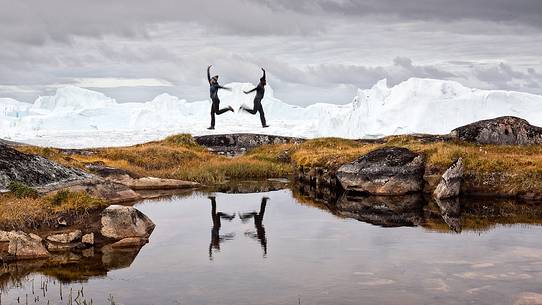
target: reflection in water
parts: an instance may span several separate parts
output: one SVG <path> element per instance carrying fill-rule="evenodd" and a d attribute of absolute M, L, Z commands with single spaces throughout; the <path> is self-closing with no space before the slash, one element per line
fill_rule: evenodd
<path fill-rule="evenodd" d="M 217 212 L 216 196 L 207 196 L 211 201 L 211 216 L 213 224 L 211 231 L 211 242 L 209 246 L 209 259 L 213 260 L 213 249 L 220 252 L 220 244 L 227 240 L 233 240 L 235 236 L 235 233 L 220 234 L 221 224 L 221 218 L 230 222 L 235 218 L 235 214 L 228 214 L 221 212 Z M 264 257 L 267 255 L 267 240 L 264 226 L 263 225 L 263 220 L 267 203 L 269 199 L 268 197 L 262 197 L 259 212 L 254 211 L 243 213 L 238 213 L 241 221 L 245 223 L 252 219 L 254 220 L 255 232 L 246 232 L 245 236 L 258 240 L 262 248 Z"/>
<path fill-rule="evenodd" d="M 320 190 L 304 185 L 298 185 L 295 190 L 294 195 L 300 202 L 321 208 L 339 217 L 356 219 L 360 221 L 384 227 L 422 226 L 428 229 L 441 232 L 486 231 L 497 225 L 514 224 L 542 224 L 542 204 L 538 202 L 523 202 L 513 199 L 508 199 L 484 197 L 465 197 L 443 200 L 436 200 L 426 197 L 421 194 L 414 194 L 402 196 L 370 196 L 347 192 L 340 194 L 325 194 Z"/>
<path fill-rule="evenodd" d="M 209 259 L 213 260 L 213 249 L 220 251 L 220 243 L 226 240 L 231 240 L 235 237 L 235 233 L 229 233 L 220 235 L 221 223 L 221 219 L 224 219 L 228 221 L 232 221 L 235 217 L 235 214 L 228 214 L 221 212 L 217 212 L 216 201 L 216 196 L 210 196 L 208 197 L 211 201 L 211 214 L 213 225 L 211 232 L 211 242 L 209 246 Z"/>
<path fill-rule="evenodd" d="M 240 219 L 244 222 L 246 222 L 252 218 L 254 219 L 254 223 L 256 232 L 248 232 L 244 234 L 248 236 L 259 241 L 262 248 L 264 257 L 267 255 L 267 240 L 264 226 L 263 225 L 263 220 L 267 203 L 269 199 L 268 197 L 263 197 L 261 201 L 260 208 L 259 212 L 239 213 Z"/>
<path fill-rule="evenodd" d="M 1 304 L 33 304 L 91 304 L 124 304 L 137 305 L 160 304 L 221 304 L 226 305 L 249 304 L 297 304 L 334 305 L 376 304 L 393 305 L 439 304 L 446 305 L 482 304 L 502 305 L 542 303 L 542 228 L 536 226 L 507 224 L 542 224 L 542 204 L 485 198 L 462 198 L 457 201 L 436 202 L 420 196 L 388 197 L 366 197 L 353 194 L 346 194 L 334 200 L 316 200 L 289 190 L 264 193 L 242 194 L 200 193 L 185 197 L 173 197 L 166 200 L 149 200 L 137 206 L 157 224 L 151 240 L 142 250 L 110 249 L 58 254 L 49 260 L 5 264 L 0 268 Z M 461 234 L 441 234 L 460 231 Z"/>

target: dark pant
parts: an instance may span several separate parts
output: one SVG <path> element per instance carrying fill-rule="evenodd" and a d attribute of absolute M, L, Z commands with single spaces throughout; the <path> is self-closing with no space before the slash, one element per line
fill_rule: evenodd
<path fill-rule="evenodd" d="M 214 128 L 215 126 L 215 114 L 218 115 L 220 115 L 230 110 L 231 109 L 227 108 L 220 109 L 219 104 L 220 106 L 220 100 L 217 99 L 212 101 L 211 114 L 211 127 Z"/>
<path fill-rule="evenodd" d="M 262 126 L 266 126 L 265 114 L 264 113 L 263 107 L 261 103 L 261 100 L 256 99 L 255 101 L 254 99 L 254 108 L 252 109 L 245 108 L 243 107 L 244 110 L 253 115 L 255 115 L 258 111 L 260 115 L 260 121 L 261 119 Z"/>

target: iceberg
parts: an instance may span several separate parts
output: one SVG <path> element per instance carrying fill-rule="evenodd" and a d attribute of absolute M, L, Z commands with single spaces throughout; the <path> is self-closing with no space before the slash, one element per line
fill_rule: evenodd
<path fill-rule="evenodd" d="M 352 102 L 340 105 L 319 103 L 303 107 L 288 104 L 274 97 L 273 89 L 268 85 L 263 103 L 267 119 L 271 127 L 262 130 L 258 117 L 237 110 L 242 105 L 252 106 L 253 95 L 245 95 L 243 91 L 254 87 L 249 83 L 232 83 L 227 85 L 232 91 L 220 91 L 221 107 L 232 106 L 237 112 L 217 116 L 216 131 L 207 130 L 210 119 L 210 101 L 189 101 L 167 94 L 162 94 L 149 101 L 137 103 L 120 103 L 102 93 L 72 86 L 59 88 L 53 96 L 39 96 L 33 104 L 20 102 L 12 99 L 0 98 L 0 138 L 24 142 L 35 145 L 74 148 L 130 145 L 162 138 L 174 133 L 189 133 L 195 135 L 227 133 L 261 133 L 309 138 L 333 136 L 347 138 L 374 138 L 390 135 L 420 133 L 444 134 L 457 127 L 479 120 L 508 115 L 517 116 L 526 119 L 533 125 L 542 125 L 542 96 L 519 92 L 468 88 L 455 81 L 413 78 L 391 87 L 384 80 L 379 81 L 371 89 L 359 89 Z"/>

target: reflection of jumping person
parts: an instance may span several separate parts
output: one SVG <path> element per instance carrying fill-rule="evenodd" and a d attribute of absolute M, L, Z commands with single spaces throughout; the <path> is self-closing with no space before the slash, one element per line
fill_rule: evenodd
<path fill-rule="evenodd" d="M 207 197 L 211 200 L 211 204 L 212 208 L 211 211 L 211 215 L 213 223 L 213 226 L 211 230 L 211 241 L 209 247 L 209 257 L 212 261 L 212 249 L 220 250 L 220 243 L 225 240 L 229 240 L 233 239 L 234 235 L 232 233 L 221 236 L 220 237 L 221 219 L 225 219 L 229 221 L 235 218 L 235 214 L 230 215 L 221 212 L 217 212 L 216 203 L 216 197 L 212 196 Z"/>
<path fill-rule="evenodd" d="M 246 234 L 253 238 L 259 240 L 261 246 L 266 257 L 267 253 L 267 242 L 265 229 L 263 225 L 263 220 L 265 212 L 266 205 L 269 198 L 267 197 L 262 197 L 259 213 L 254 212 L 239 214 L 240 219 L 244 222 L 248 221 L 248 219 L 252 218 L 254 219 L 254 223 L 256 230 L 256 234 L 252 233 L 253 234 Z"/>
<path fill-rule="evenodd" d="M 226 108 L 220 109 L 220 100 L 218 96 L 218 90 L 221 89 L 232 90 L 222 86 L 218 84 L 218 80 L 219 76 L 217 75 L 211 78 L 210 73 L 210 69 L 213 65 L 209 65 L 207 69 L 207 76 L 210 87 L 210 97 L 212 101 L 211 114 L 211 126 L 207 129 L 213 130 L 215 126 L 215 114 L 220 115 L 228 111 L 234 111 L 230 105 Z"/>
<path fill-rule="evenodd" d="M 244 91 L 245 94 L 248 94 L 252 92 L 256 91 L 256 95 L 254 99 L 254 104 L 253 109 L 246 108 L 245 106 L 241 106 L 241 110 L 244 110 L 249 113 L 253 115 L 259 112 L 262 125 L 263 128 L 269 127 L 266 123 L 264 112 L 261 102 L 263 98 L 265 93 L 266 79 L 266 72 L 262 67 L 263 74 L 257 87 L 249 91 Z"/>

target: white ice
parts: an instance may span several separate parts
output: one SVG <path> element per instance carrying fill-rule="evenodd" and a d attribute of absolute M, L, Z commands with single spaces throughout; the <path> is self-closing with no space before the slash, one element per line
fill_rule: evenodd
<path fill-rule="evenodd" d="M 167 94 L 159 95 L 151 101 L 139 103 L 119 103 L 101 93 L 72 86 L 58 89 L 54 96 L 39 97 L 32 105 L 7 98 L 0 98 L 0 138 L 44 146 L 74 148 L 130 145 L 163 138 L 168 135 L 179 133 L 189 133 L 195 135 L 231 133 L 261 133 L 309 138 L 332 136 L 348 138 L 372 138 L 397 134 L 421 133 L 444 134 L 459 126 L 479 120 L 506 115 L 517 116 L 528 120 L 531 124 L 542 125 L 542 96 L 518 92 L 471 89 L 453 81 L 412 78 L 390 88 L 384 79 L 370 89 L 359 90 L 351 103 L 340 105 L 319 103 L 304 107 L 287 104 L 274 97 L 272 88 L 268 86 L 263 103 L 269 128 L 261 129 L 259 116 L 237 111 L 241 105 L 252 106 L 253 95 L 246 95 L 241 91 L 254 88 L 252 84 L 244 83 L 227 84 L 233 91 L 220 91 L 221 107 L 232 106 L 237 112 L 217 116 L 216 131 L 207 130 L 210 119 L 210 101 L 189 102 Z"/>

